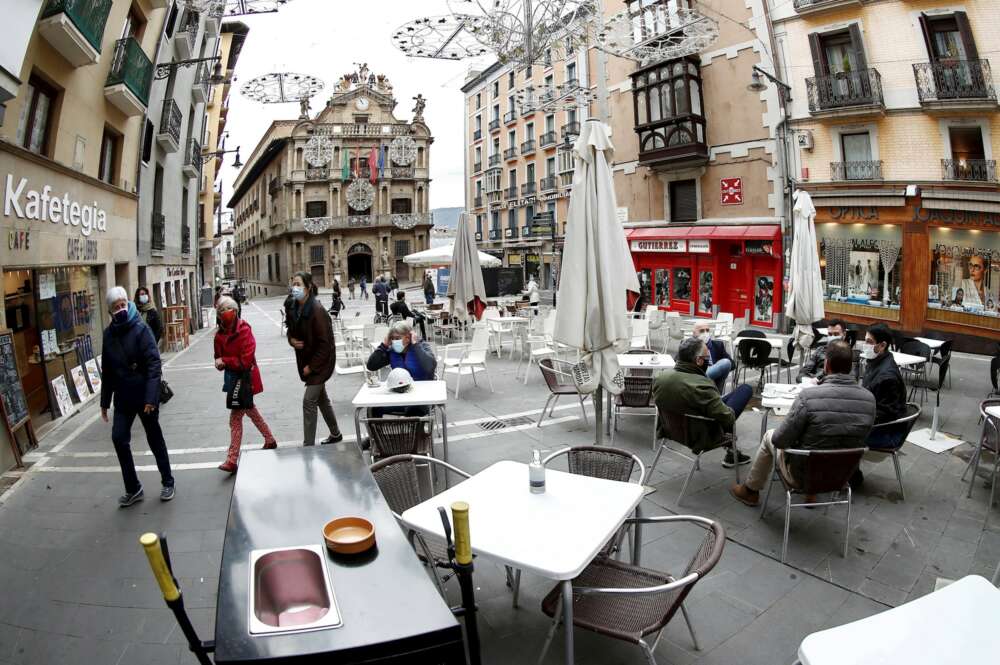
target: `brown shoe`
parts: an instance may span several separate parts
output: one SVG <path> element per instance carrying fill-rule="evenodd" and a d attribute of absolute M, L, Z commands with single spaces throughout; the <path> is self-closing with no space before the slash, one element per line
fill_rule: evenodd
<path fill-rule="evenodd" d="M 266 450 L 277 449 L 278 445 L 276 441 L 271 441 L 269 442 L 265 442 L 263 449 Z"/>
<path fill-rule="evenodd" d="M 231 474 L 237 472 L 237 464 L 227 461 L 221 464 L 220 464 L 218 468 L 223 471 Z"/>
<path fill-rule="evenodd" d="M 751 507 L 755 507 L 759 505 L 759 492 L 748 488 L 743 484 L 736 484 L 729 488 L 730 494 L 739 501 L 744 504 Z"/>

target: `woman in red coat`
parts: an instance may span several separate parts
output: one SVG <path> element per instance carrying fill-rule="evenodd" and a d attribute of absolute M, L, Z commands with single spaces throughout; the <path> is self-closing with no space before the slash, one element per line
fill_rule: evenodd
<path fill-rule="evenodd" d="M 217 311 L 220 323 L 214 341 L 215 366 L 220 371 L 224 371 L 224 382 L 223 391 L 228 393 L 232 384 L 245 371 L 250 370 L 253 395 L 260 394 L 263 390 L 260 372 L 255 359 L 256 342 L 250 325 L 239 317 L 237 304 L 231 297 L 223 296 L 218 300 Z M 277 443 L 268 426 L 256 407 L 248 409 L 232 409 L 230 417 L 231 441 L 226 460 L 218 468 L 231 474 L 236 471 L 241 445 L 243 426 L 243 416 L 247 414 L 265 439 L 264 449 L 273 449 L 277 447 Z"/>

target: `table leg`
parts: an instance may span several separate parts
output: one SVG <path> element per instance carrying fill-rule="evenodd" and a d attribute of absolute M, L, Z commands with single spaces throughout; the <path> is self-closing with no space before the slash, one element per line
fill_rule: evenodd
<path fill-rule="evenodd" d="M 360 414 L 362 410 L 361 408 L 356 408 L 354 412 L 354 421 L 356 436 L 356 445 L 359 451 L 362 451 L 362 440 L 360 424 Z"/>
<path fill-rule="evenodd" d="M 593 396 L 593 399 L 595 407 L 595 445 L 600 446 L 603 442 L 603 388 L 599 386 Z"/>
<path fill-rule="evenodd" d="M 575 660 L 574 655 L 574 636 L 573 613 L 573 605 L 572 580 L 566 580 L 562 582 L 562 593 L 564 616 L 563 620 L 565 635 L 565 661 L 567 665 L 574 665 Z"/>
<path fill-rule="evenodd" d="M 442 447 L 443 461 L 449 462 L 448 453 L 447 422 L 446 407 L 444 404 L 439 405 L 442 424 Z M 449 476 L 446 470 L 444 476 L 446 490 L 449 486 Z"/>
<path fill-rule="evenodd" d="M 768 417 L 770 410 L 769 408 L 763 408 L 763 414 L 761 424 L 760 437 L 761 442 L 766 432 Z"/>

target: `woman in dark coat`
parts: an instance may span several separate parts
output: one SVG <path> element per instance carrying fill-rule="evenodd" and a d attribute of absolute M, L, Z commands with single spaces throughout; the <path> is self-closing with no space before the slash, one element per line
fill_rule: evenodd
<path fill-rule="evenodd" d="M 162 489 L 160 495 L 161 500 L 168 501 L 174 498 L 175 492 L 167 448 L 158 420 L 159 393 L 162 376 L 160 355 L 152 332 L 142 319 L 134 304 L 128 301 L 125 289 L 117 285 L 107 292 L 107 305 L 113 320 L 103 334 L 101 404 L 101 417 L 108 423 L 108 409 L 114 404 L 112 439 L 122 472 L 126 493 L 119 498 L 119 505 L 126 508 L 143 499 L 143 487 L 138 478 L 130 446 L 131 428 L 137 415 L 144 428 L 149 447 L 155 458 L 161 477 Z"/>
<path fill-rule="evenodd" d="M 144 323 L 149 327 L 152 332 L 157 343 L 162 339 L 163 333 L 163 325 L 162 320 L 152 300 L 149 290 L 145 287 L 139 287 L 135 293 L 134 302 Z"/>
<path fill-rule="evenodd" d="M 336 353 L 331 319 L 326 310 L 317 302 L 317 290 L 309 272 L 298 272 L 292 278 L 292 293 L 293 301 L 288 329 L 288 342 L 295 349 L 296 361 L 300 376 L 306 386 L 303 400 L 304 446 L 314 445 L 317 422 L 317 411 L 321 412 L 330 432 L 330 436 L 321 443 L 337 443 L 343 439 L 325 387 L 335 369 Z"/>
<path fill-rule="evenodd" d="M 250 325 L 238 317 L 238 304 L 231 298 L 224 296 L 219 299 L 217 307 L 220 324 L 214 339 L 215 368 L 224 372 L 223 392 L 228 392 L 243 372 L 249 370 L 253 395 L 257 395 L 263 392 L 261 374 L 255 358 L 256 342 Z M 248 409 L 230 409 L 231 442 L 225 462 L 219 466 L 219 469 L 232 474 L 237 470 L 243 430 L 243 416 L 247 415 L 264 438 L 264 449 L 275 449 L 278 443 L 256 405 Z"/>

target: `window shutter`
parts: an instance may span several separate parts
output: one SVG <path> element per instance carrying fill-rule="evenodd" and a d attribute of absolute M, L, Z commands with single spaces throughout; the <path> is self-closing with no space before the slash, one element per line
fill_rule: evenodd
<path fill-rule="evenodd" d="M 671 222 L 690 222 L 697 221 L 697 189 L 695 180 L 672 181 L 670 188 Z"/>
<path fill-rule="evenodd" d="M 970 23 L 966 12 L 958 11 L 954 15 L 968 60 L 978 60 L 979 56 L 972 33 Z"/>
<path fill-rule="evenodd" d="M 925 42 L 926 47 L 931 61 L 936 61 L 936 52 L 933 43 L 928 16 L 924 13 L 921 13 L 919 17 L 920 26 Z"/>
<path fill-rule="evenodd" d="M 811 33 L 809 36 L 809 41 L 813 62 L 814 72 L 817 77 L 826 76 L 829 72 L 820 40 L 820 35 L 817 33 Z"/>
<path fill-rule="evenodd" d="M 864 47 L 859 27 L 857 23 L 849 25 L 849 32 L 856 59 L 857 68 L 860 71 L 868 69 L 864 51 Z"/>

